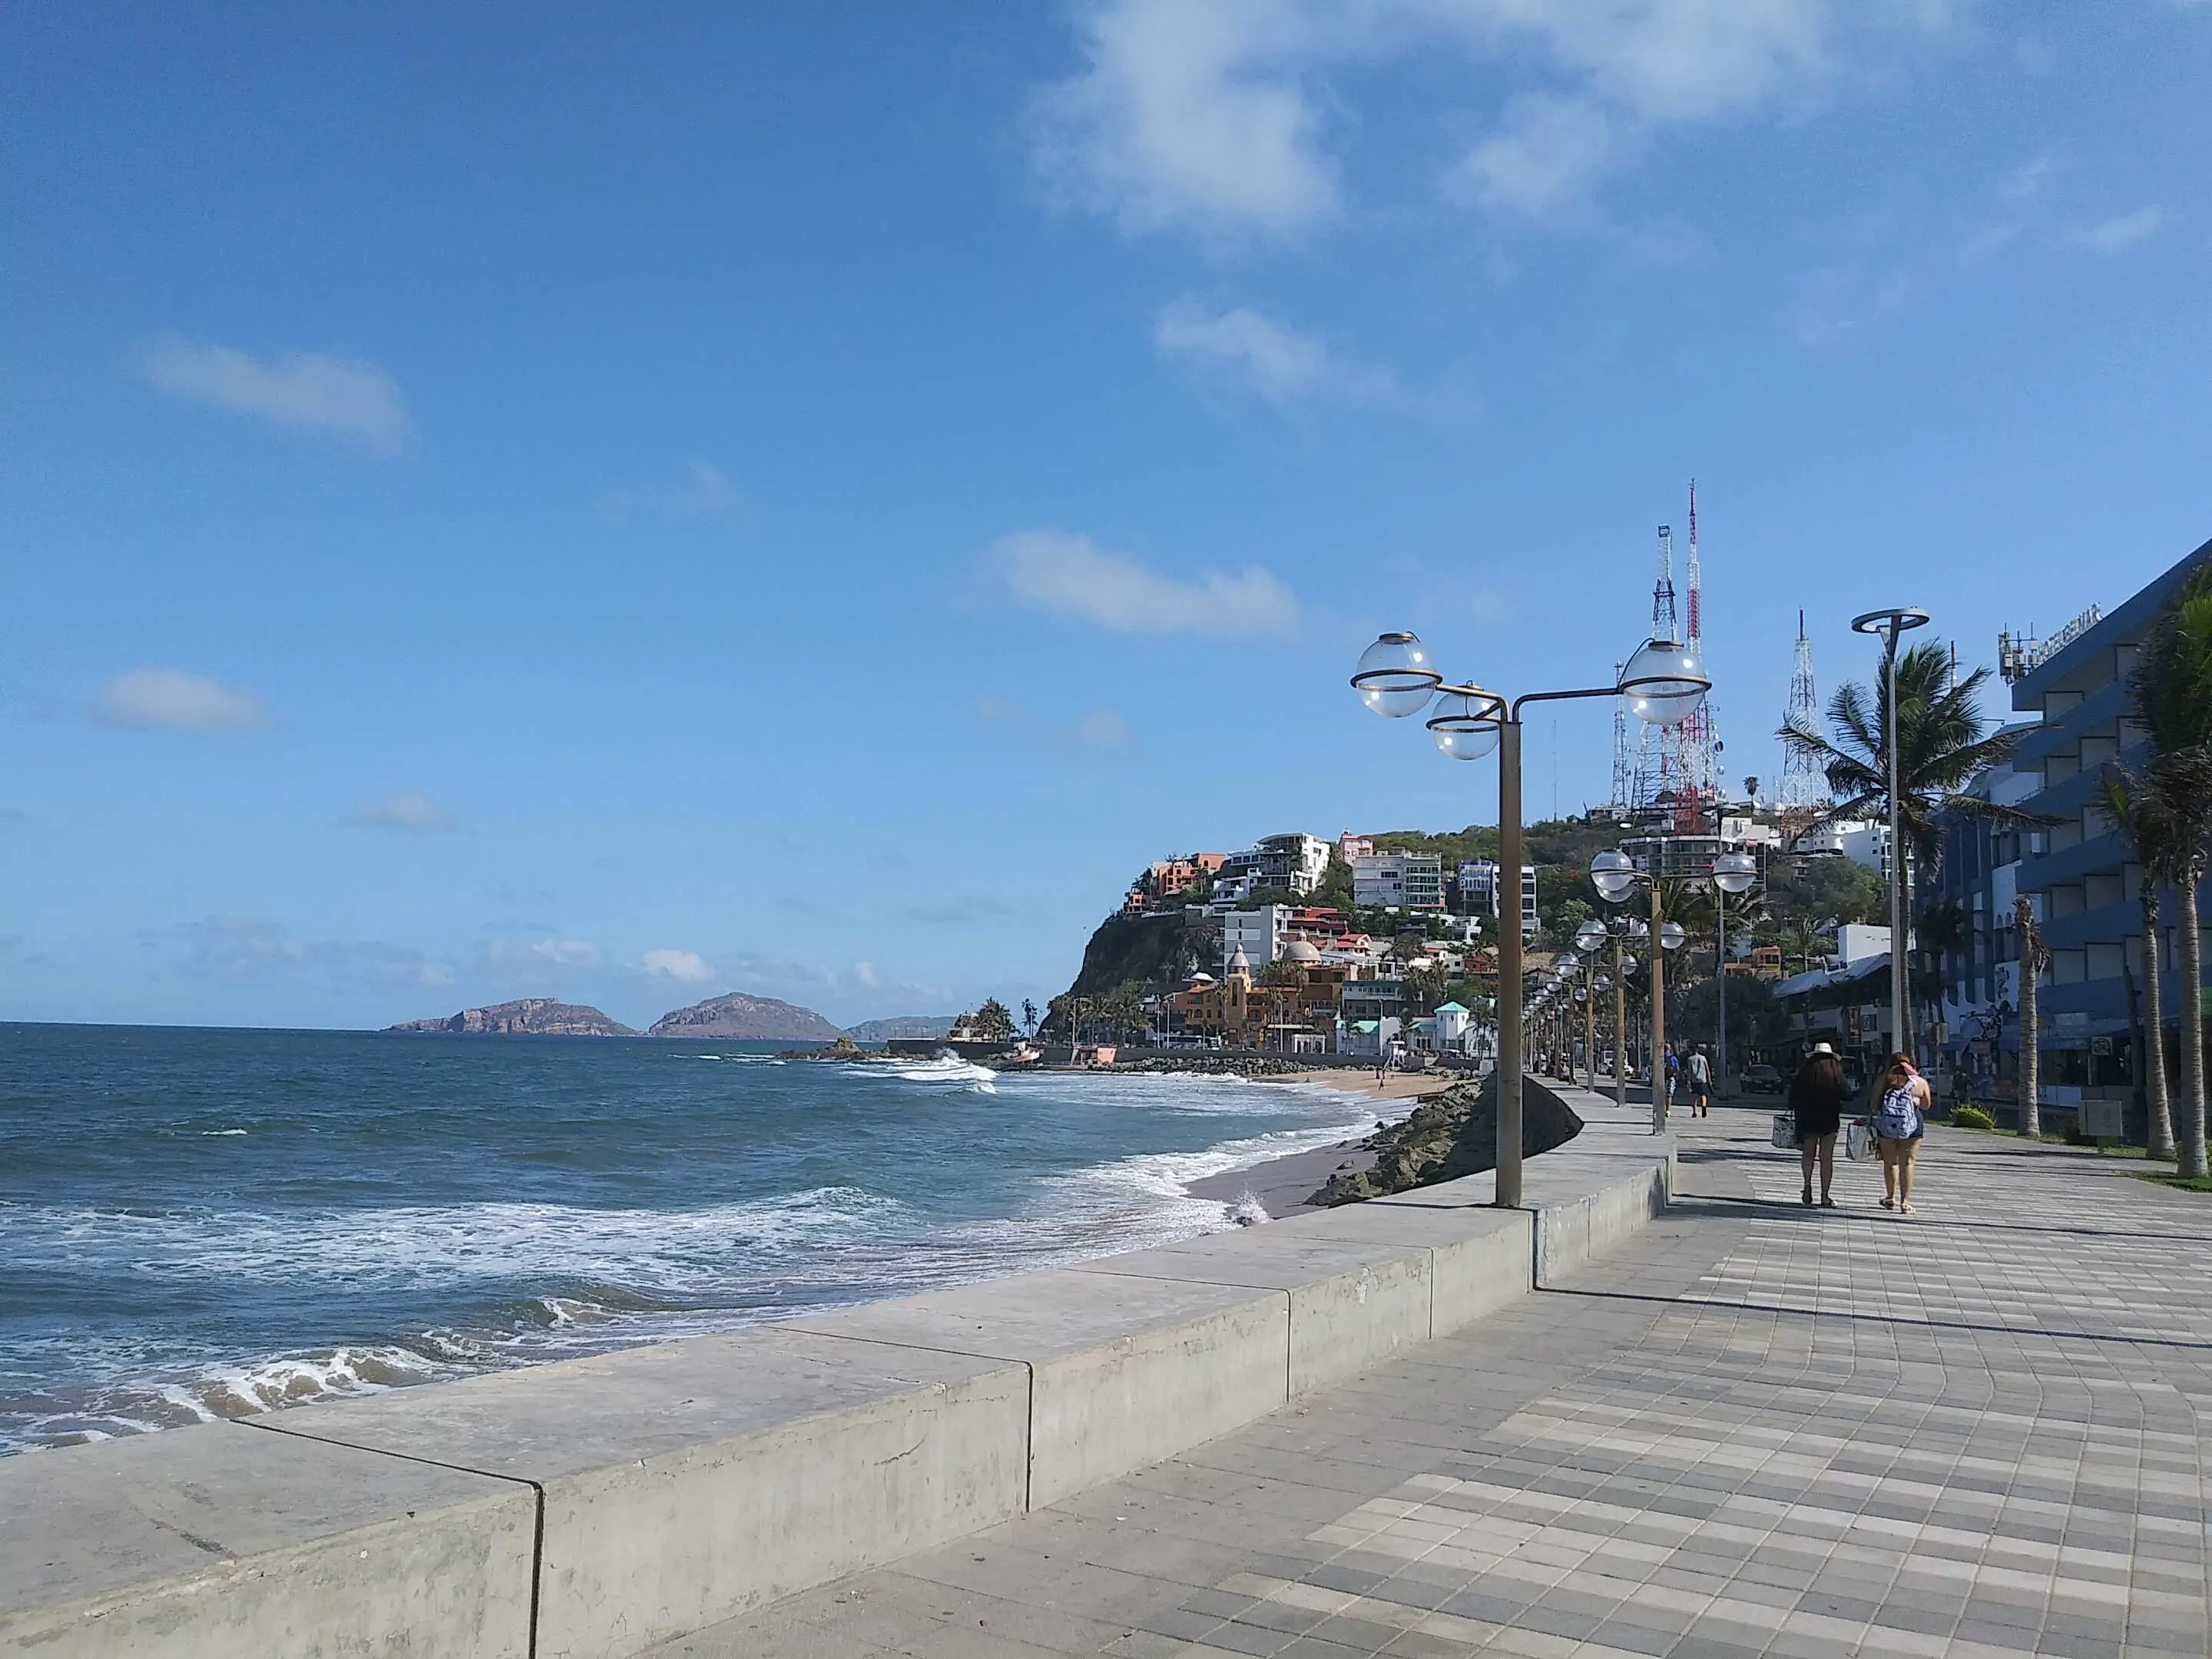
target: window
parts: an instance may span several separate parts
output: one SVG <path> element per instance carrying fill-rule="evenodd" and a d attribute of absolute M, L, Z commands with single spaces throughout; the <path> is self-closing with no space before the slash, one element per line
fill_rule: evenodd
<path fill-rule="evenodd" d="M 2087 976 L 2086 951 L 2077 949 L 2062 949 L 2051 951 L 2051 978 L 2053 984 L 2069 984 L 2081 982 Z"/>
<path fill-rule="evenodd" d="M 2093 981 L 2120 978 L 2124 971 L 2124 946 L 2118 942 L 2093 942 L 2086 947 L 2086 977 Z"/>

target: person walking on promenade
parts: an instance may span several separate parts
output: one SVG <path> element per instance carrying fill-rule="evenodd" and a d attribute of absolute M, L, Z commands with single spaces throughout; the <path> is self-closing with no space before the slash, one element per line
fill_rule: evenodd
<path fill-rule="evenodd" d="M 1841 1065 L 1827 1042 L 1817 1042 L 1790 1080 L 1787 1103 L 1794 1116 L 1803 1180 L 1802 1203 L 1811 1207 L 1814 1203 L 1813 1182 L 1816 1155 L 1819 1167 L 1821 1207 L 1837 1207 L 1832 1194 L 1835 1147 L 1844 1108 L 1849 1097 Z"/>
<path fill-rule="evenodd" d="M 1710 1117 L 1711 1076 L 1711 1062 L 1700 1046 L 1690 1053 L 1686 1062 L 1692 1115 L 1700 1117 Z"/>
<path fill-rule="evenodd" d="M 1909 1214 L 1915 1212 L 1911 1200 L 1917 1154 L 1924 1134 L 1924 1115 L 1932 1104 L 1932 1090 L 1906 1054 L 1893 1054 L 1878 1084 L 1871 1124 L 1883 1167 L 1885 1193 L 1881 1206 Z"/>

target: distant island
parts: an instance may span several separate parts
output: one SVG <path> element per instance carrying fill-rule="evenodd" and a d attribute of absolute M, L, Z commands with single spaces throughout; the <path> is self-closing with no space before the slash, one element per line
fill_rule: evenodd
<path fill-rule="evenodd" d="M 847 1034 L 859 1042 L 880 1042 L 896 1040 L 921 1040 L 946 1038 L 953 1028 L 958 1016 L 920 1016 L 911 1015 L 866 1020 L 847 1029 Z"/>
<path fill-rule="evenodd" d="M 567 1003 L 550 998 L 526 998 L 483 1007 L 465 1009 L 449 1017 L 404 1022 L 386 1029 L 396 1032 L 618 1037 L 634 1037 L 640 1034 L 592 1006 Z"/>
<path fill-rule="evenodd" d="M 877 1043 L 896 1038 L 938 1038 L 947 1035 L 956 1023 L 953 1016 L 902 1016 L 867 1021 L 843 1031 L 812 1009 L 775 999 L 732 993 L 667 1012 L 642 1034 L 595 1008 L 547 998 L 526 998 L 459 1012 L 447 1017 L 403 1022 L 386 1028 L 392 1032 L 492 1035 L 758 1040 L 833 1043 L 843 1039 Z"/>
<path fill-rule="evenodd" d="M 814 1011 L 775 999 L 732 993 L 669 1012 L 654 1022 L 645 1035 L 658 1037 L 836 1042 L 846 1034 Z"/>

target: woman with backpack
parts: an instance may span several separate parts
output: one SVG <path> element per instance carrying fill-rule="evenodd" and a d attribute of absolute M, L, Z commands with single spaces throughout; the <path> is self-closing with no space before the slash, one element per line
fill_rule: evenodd
<path fill-rule="evenodd" d="M 1837 1207 L 1831 1194 L 1836 1142 L 1844 1108 L 1849 1097 L 1840 1063 L 1828 1042 L 1816 1043 L 1790 1083 L 1787 1103 L 1794 1120 L 1803 1176 L 1802 1203 L 1808 1207 L 1814 1204 L 1813 1183 L 1816 1154 L 1819 1164 L 1821 1207 Z"/>
<path fill-rule="evenodd" d="M 1877 1085 L 1869 1127 L 1875 1138 L 1883 1170 L 1885 1193 L 1881 1206 L 1909 1214 L 1915 1212 L 1911 1200 L 1917 1158 L 1924 1133 L 1924 1115 L 1932 1104 L 1932 1090 L 1906 1054 L 1893 1054 Z"/>

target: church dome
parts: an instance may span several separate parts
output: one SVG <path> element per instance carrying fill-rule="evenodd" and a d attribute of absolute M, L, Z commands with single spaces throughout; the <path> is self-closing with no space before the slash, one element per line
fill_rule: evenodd
<path fill-rule="evenodd" d="M 1321 961 L 1321 952 L 1309 941 L 1302 939 L 1292 940 L 1282 952 L 1283 960 L 1301 963 L 1313 963 Z"/>

